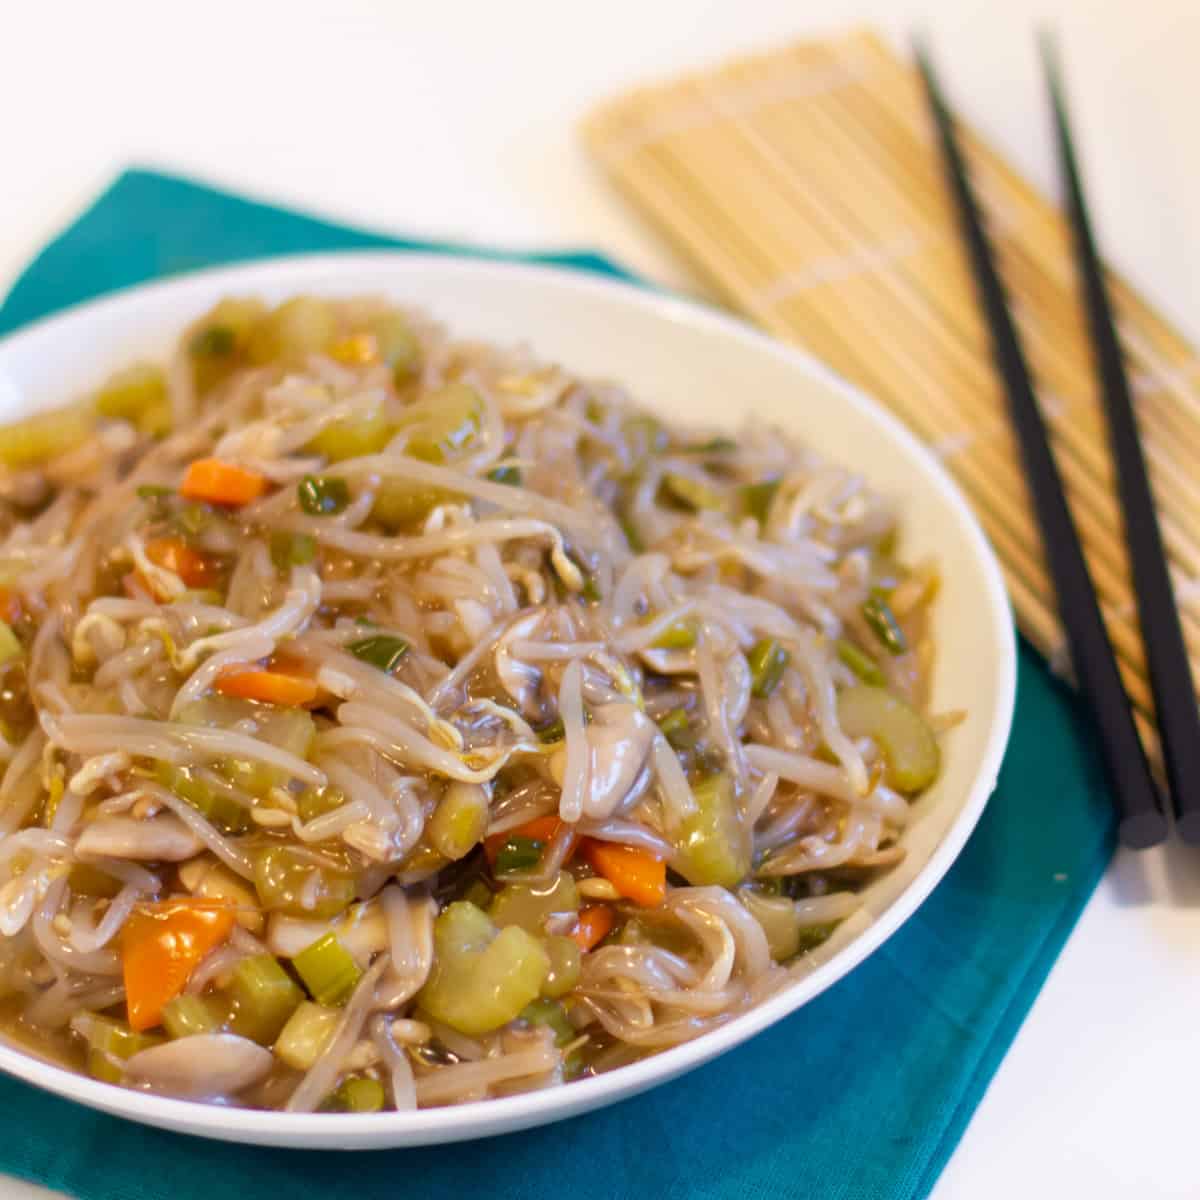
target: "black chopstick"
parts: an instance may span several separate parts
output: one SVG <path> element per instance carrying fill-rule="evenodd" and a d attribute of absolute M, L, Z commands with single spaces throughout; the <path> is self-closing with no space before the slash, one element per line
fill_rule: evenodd
<path fill-rule="evenodd" d="M 1005 385 L 1011 422 L 1016 433 L 1075 672 L 1098 735 L 1118 817 L 1118 834 L 1124 845 L 1141 849 L 1163 841 L 1167 825 L 1115 660 L 1034 393 L 1030 374 L 1006 301 L 1004 288 L 994 263 L 951 118 L 926 51 L 918 45 L 916 56 L 937 130 L 948 181 L 954 196 L 975 281 L 991 334 L 995 363 Z"/>
<path fill-rule="evenodd" d="M 1118 485 L 1139 619 L 1177 831 L 1186 842 L 1200 843 L 1200 719 L 1188 657 L 1131 400 L 1131 394 L 1076 159 L 1059 70 L 1050 38 L 1041 38 L 1044 71 L 1053 110 L 1058 153 L 1095 362 L 1098 371 Z"/>

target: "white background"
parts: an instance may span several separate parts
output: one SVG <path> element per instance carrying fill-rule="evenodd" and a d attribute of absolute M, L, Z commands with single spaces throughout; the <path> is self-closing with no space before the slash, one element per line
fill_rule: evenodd
<path fill-rule="evenodd" d="M 693 283 L 590 166 L 576 136 L 577 119 L 595 102 L 636 83 L 794 36 L 870 21 L 901 40 L 915 27 L 931 31 L 954 102 L 1043 188 L 1053 189 L 1054 167 L 1030 37 L 1035 25 L 1049 22 L 1061 34 L 1097 223 L 1109 257 L 1195 340 L 1200 340 L 1200 167 L 1195 138 L 1200 91 L 1200 2 L 1189 0 L 887 0 L 835 3 L 612 0 L 586 5 L 555 0 L 307 3 L 300 0 L 209 0 L 201 6 L 139 0 L 0 2 L 0 292 L 34 252 L 124 165 L 135 162 L 182 170 L 247 192 L 396 232 L 524 247 L 584 245 L 608 251 L 639 271 L 682 288 Z M 1119 858 L 1089 907 L 934 1193 L 938 1200 L 1011 1200 L 1011 1196 L 1195 1197 L 1195 1080 L 1200 1071 L 1200 854 L 1176 850 Z M 0 1177 L 0 1200 L 27 1200 L 36 1190 Z"/>

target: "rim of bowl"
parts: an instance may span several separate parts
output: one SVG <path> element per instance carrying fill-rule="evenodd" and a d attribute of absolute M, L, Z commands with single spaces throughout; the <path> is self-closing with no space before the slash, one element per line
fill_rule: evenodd
<path fill-rule="evenodd" d="M 823 964 L 719 1028 L 611 1072 L 555 1088 L 415 1112 L 363 1114 L 292 1113 L 221 1106 L 142 1093 L 88 1078 L 0 1040 L 0 1070 L 57 1095 L 128 1119 L 222 1140 L 282 1145 L 300 1139 L 312 1147 L 414 1145 L 475 1138 L 559 1120 L 640 1092 L 711 1060 L 799 1009 L 855 968 L 907 921 L 943 878 L 974 829 L 995 786 L 1011 728 L 1016 692 L 1016 638 L 1007 593 L 996 557 L 960 490 L 934 455 L 888 410 L 806 351 L 777 341 L 734 316 L 646 285 L 561 266 L 446 253 L 372 249 L 282 256 L 207 268 L 121 289 L 59 309 L 0 338 L 0 367 L 8 347 L 55 333 L 56 328 L 178 292 L 287 287 L 292 278 L 320 287 L 314 276 L 377 275 L 381 284 L 390 273 L 433 269 L 462 277 L 501 273 L 564 290 L 602 296 L 642 309 L 648 319 L 668 319 L 771 355 L 839 394 L 912 455 L 962 527 L 988 596 L 987 620 L 997 661 L 992 720 L 971 786 L 957 814 L 921 870 L 874 921 Z"/>

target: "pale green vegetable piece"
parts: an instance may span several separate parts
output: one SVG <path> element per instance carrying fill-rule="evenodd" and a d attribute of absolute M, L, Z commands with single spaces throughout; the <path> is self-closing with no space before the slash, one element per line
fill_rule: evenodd
<path fill-rule="evenodd" d="M 578 984 L 582 963 L 582 952 L 578 944 L 571 938 L 558 935 L 549 935 L 544 940 L 544 946 L 550 962 L 550 970 L 542 986 L 542 995 L 551 998 L 558 998 L 567 994 Z"/>
<path fill-rule="evenodd" d="M 354 877 L 317 865 L 300 849 L 285 845 L 273 845 L 258 854 L 255 866 L 255 887 L 264 908 L 297 916 L 323 919 L 336 916 L 345 910 L 356 897 L 357 885 Z"/>
<path fill-rule="evenodd" d="M 444 489 L 399 479 L 386 479 L 379 485 L 370 515 L 390 532 L 410 529 L 420 524 L 436 506 L 456 500 L 457 494 Z"/>
<path fill-rule="evenodd" d="M 382 407 L 362 415 L 333 422 L 322 429 L 305 448 L 308 452 L 324 455 L 331 463 L 377 453 L 385 447 L 394 433 L 394 426 L 387 418 Z"/>
<path fill-rule="evenodd" d="M 799 952 L 801 942 L 800 925 L 795 902 L 785 896 L 769 896 L 746 887 L 738 893 L 743 904 L 759 923 L 765 934 L 770 952 L 775 961 L 782 963 L 791 959 Z"/>
<path fill-rule="evenodd" d="M 169 429 L 171 419 L 166 378 L 161 368 L 150 364 L 139 364 L 117 372 L 99 389 L 94 398 L 95 409 L 103 417 L 125 420 L 137 426 L 143 432 L 158 436 Z"/>
<path fill-rule="evenodd" d="M 537 887 L 523 883 L 510 883 L 503 887 L 492 902 L 489 914 L 498 927 L 517 925 L 533 934 L 542 934 L 547 918 L 553 914 L 579 912 L 580 902 L 575 878 L 567 871 L 560 871 L 552 885 Z"/>
<path fill-rule="evenodd" d="M 329 931 L 292 958 L 292 964 L 308 991 L 319 1004 L 331 1006 L 341 1005 L 348 999 L 362 975 L 362 970 L 335 932 Z"/>
<path fill-rule="evenodd" d="M 940 750 L 930 726 L 918 712 L 903 700 L 882 688 L 861 685 L 844 689 L 838 696 L 838 718 L 842 729 L 850 738 L 871 737 L 879 747 L 886 763 L 885 781 L 899 792 L 910 795 L 920 792 L 934 781 L 940 768 Z"/>
<path fill-rule="evenodd" d="M 393 381 L 397 387 L 409 382 L 419 374 L 421 363 L 421 345 L 403 315 L 393 310 L 373 316 L 368 323 L 368 330 L 374 337 L 380 359 L 392 369 Z"/>
<path fill-rule="evenodd" d="M 473 442 L 482 424 L 484 405 L 481 395 L 468 384 L 453 382 L 427 394 L 404 410 L 400 425 L 413 430 L 406 448 L 407 455 L 432 463 L 442 463 L 462 452 Z"/>
<path fill-rule="evenodd" d="M 162 1016 L 162 1024 L 168 1035 L 174 1039 L 219 1031 L 223 1025 L 224 1017 L 215 998 L 185 992 L 164 1005 Z"/>
<path fill-rule="evenodd" d="M 436 919 L 434 931 L 435 953 L 432 974 L 418 997 L 418 1003 L 431 1017 L 471 1037 L 494 1031 L 516 1018 L 539 994 L 550 968 L 550 959 L 540 942 L 516 924 L 499 930 L 486 914 L 469 902 L 461 901 L 449 905 Z"/>
<path fill-rule="evenodd" d="M 0 463 L 9 467 L 18 468 L 31 466 L 60 455 L 80 445 L 92 432 L 95 422 L 93 412 L 81 407 L 72 407 L 34 415 L 0 427 Z"/>
<path fill-rule="evenodd" d="M 258 321 L 250 332 L 247 342 L 247 355 L 253 363 L 262 364 L 280 360 L 290 363 L 302 362 L 308 355 L 325 351 L 337 335 L 335 312 L 329 302 L 310 296 L 297 296 L 285 302 Z"/>
<path fill-rule="evenodd" d="M 294 1012 L 304 1000 L 304 993 L 272 955 L 262 954 L 241 959 L 234 968 L 228 991 L 231 1002 L 229 1024 L 231 1031 L 267 1047 L 274 1042 Z"/>
<path fill-rule="evenodd" d="M 296 1008 L 281 1031 L 273 1047 L 275 1055 L 287 1065 L 299 1071 L 306 1071 L 311 1068 L 327 1047 L 343 1014 L 341 1010 L 306 1001 Z"/>
<path fill-rule="evenodd" d="M 480 785 L 455 781 L 450 784 L 429 821 L 427 832 L 430 843 L 446 858 L 455 861 L 465 857 L 483 838 L 487 828 L 489 812 L 487 791 Z"/>
<path fill-rule="evenodd" d="M 733 888 L 749 872 L 751 857 L 750 837 L 742 822 L 729 778 L 723 774 L 709 777 L 692 787 L 698 811 L 683 820 L 677 842 L 676 854 L 672 862 L 673 868 L 694 886 L 717 885 Z"/>

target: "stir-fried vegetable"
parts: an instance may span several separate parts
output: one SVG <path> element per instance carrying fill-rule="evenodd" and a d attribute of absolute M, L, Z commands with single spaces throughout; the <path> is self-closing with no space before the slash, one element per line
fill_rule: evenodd
<path fill-rule="evenodd" d="M 749 834 L 741 819 L 730 779 L 724 773 L 705 778 L 692 789 L 698 810 L 684 819 L 672 867 L 691 884 L 733 887 L 749 872 L 751 851 Z"/>
<path fill-rule="evenodd" d="M 662 904 L 666 891 L 666 865 L 645 851 L 627 846 L 587 839 L 583 843 L 583 855 L 596 871 L 611 883 L 622 896 L 642 906 L 653 907 Z"/>
<path fill-rule="evenodd" d="M 226 904 L 188 899 L 175 899 L 139 908 L 127 921 L 122 931 L 121 954 L 129 1024 L 136 1032 L 152 1028 L 161 1022 L 164 1006 L 182 991 L 195 968 L 212 949 L 227 938 L 234 924 L 234 910 Z"/>
<path fill-rule="evenodd" d="M 665 499 L 681 508 L 695 512 L 720 509 L 723 505 L 722 497 L 716 490 L 707 484 L 690 476 L 674 472 L 667 472 L 663 475 L 661 489 Z"/>
<path fill-rule="evenodd" d="M 862 685 L 843 690 L 838 697 L 838 718 L 843 729 L 850 737 L 870 737 L 879 745 L 886 762 L 885 778 L 892 787 L 905 794 L 914 794 L 929 786 L 937 776 L 940 764 L 938 744 L 927 722 L 907 703 L 884 689 Z"/>
<path fill-rule="evenodd" d="M 855 644 L 845 639 L 841 639 L 837 642 L 836 649 L 839 660 L 851 670 L 862 682 L 875 686 L 883 686 L 885 679 L 883 673 L 875 661 Z"/>
<path fill-rule="evenodd" d="M 432 974 L 418 997 L 420 1006 L 436 1019 L 463 1033 L 476 1037 L 497 1029 L 516 1018 L 526 1006 L 538 996 L 551 966 L 543 945 L 517 924 L 498 929 L 488 916 L 469 902 L 459 901 L 448 906 L 435 921 L 435 954 Z"/>
<path fill-rule="evenodd" d="M 769 697 L 781 681 L 790 657 L 785 648 L 774 638 L 764 638 L 757 642 L 752 648 L 748 656 L 748 663 L 751 675 L 752 692 L 756 697 L 763 698 Z"/>
<path fill-rule="evenodd" d="M 488 479 L 494 482 L 516 487 L 522 486 L 522 476 L 520 468 L 511 464 L 504 464 L 491 469 L 487 475 Z"/>
<path fill-rule="evenodd" d="M 579 944 L 571 937 L 559 935 L 551 935 L 544 938 L 543 945 L 550 963 L 550 969 L 542 985 L 542 994 L 547 997 L 558 998 L 566 995 L 574 989 L 578 983 L 581 970 L 581 950 Z"/>
<path fill-rule="evenodd" d="M 570 935 L 583 952 L 591 951 L 608 935 L 615 923 L 615 917 L 612 908 L 606 904 L 593 904 L 583 908 Z"/>
<path fill-rule="evenodd" d="M 265 1046 L 271 1045 L 277 1038 L 292 1015 L 304 1000 L 304 993 L 272 955 L 264 954 L 241 959 L 235 966 L 229 986 L 230 1011 L 229 1026 L 234 1033 Z"/>
<path fill-rule="evenodd" d="M 7 621 L 0 620 L 0 667 L 22 656 L 23 652 L 23 646 L 10 625 Z"/>
<path fill-rule="evenodd" d="M 874 589 L 860 608 L 863 618 L 887 651 L 893 655 L 900 655 L 906 652 L 908 648 L 906 637 L 888 602 L 886 594 L 881 589 Z"/>
<path fill-rule="evenodd" d="M 548 998 L 540 998 L 531 1002 L 520 1014 L 519 1019 L 533 1026 L 547 1026 L 554 1032 L 556 1046 L 565 1046 L 577 1036 L 576 1030 L 571 1024 L 564 1006 L 556 1000 Z"/>
<path fill-rule="evenodd" d="M 401 428 L 410 432 L 405 452 L 415 458 L 434 463 L 443 463 L 459 455 L 471 445 L 480 430 L 484 412 L 483 401 L 477 390 L 465 383 L 448 383 L 407 408 L 401 416 Z"/>
<path fill-rule="evenodd" d="M 671 622 L 652 644 L 653 648 L 672 650 L 692 648 L 696 644 L 697 634 L 695 624 L 685 618 Z"/>
<path fill-rule="evenodd" d="M 539 859 L 542 850 L 559 832 L 564 823 L 556 816 L 547 815 L 530 820 L 510 832 L 493 835 L 485 839 L 485 852 L 489 860 L 502 874 L 504 869 L 499 866 L 499 857 L 506 844 L 514 839 L 535 844 Z M 536 858 L 526 866 L 536 865 Z"/>
<path fill-rule="evenodd" d="M 120 1083 L 125 1075 L 121 1063 L 137 1053 L 162 1043 L 160 1037 L 135 1031 L 121 1022 L 101 1016 L 92 1016 L 89 1022 L 87 1035 L 88 1049 L 88 1070 L 93 1077 L 111 1083 Z"/>
<path fill-rule="evenodd" d="M 387 673 L 392 673 L 398 668 L 409 648 L 409 643 L 402 637 L 381 634 L 367 637 L 351 643 L 346 647 L 356 658 Z"/>
<path fill-rule="evenodd" d="M 223 1026 L 226 1014 L 221 1009 L 214 997 L 184 993 L 177 996 L 164 1006 L 162 1012 L 162 1025 L 172 1039 L 220 1031 Z"/>
<path fill-rule="evenodd" d="M 314 860 L 310 852 L 288 845 L 273 845 L 261 852 L 256 860 L 255 885 L 261 902 L 265 909 L 318 918 L 334 917 L 346 909 L 356 897 L 356 882 L 354 877 Z"/>
<path fill-rule="evenodd" d="M 391 368 L 393 385 L 398 388 L 408 385 L 419 376 L 422 364 L 422 351 L 420 341 L 403 314 L 393 311 L 385 311 L 371 317 L 367 324 L 367 331 L 373 340 L 377 358 Z"/>
<path fill-rule="evenodd" d="M 68 452 L 82 444 L 94 430 L 95 418 L 91 411 L 81 407 L 75 407 L 37 414 L 0 427 L 0 464 L 16 469 L 33 466 Z"/>
<path fill-rule="evenodd" d="M 394 434 L 395 428 L 381 407 L 366 414 L 333 422 L 323 428 L 306 447 L 307 452 L 325 456 L 331 463 L 380 452 Z"/>
<path fill-rule="evenodd" d="M 166 537 L 148 540 L 145 545 L 146 557 L 154 564 L 176 574 L 188 588 L 204 589 L 210 586 L 219 576 L 219 568 L 213 560 L 192 548 L 181 538 Z"/>
<path fill-rule="evenodd" d="M 385 1089 L 380 1081 L 370 1076 L 354 1076 L 343 1081 L 322 1107 L 326 1111 L 360 1113 L 378 1112 L 383 1108 L 386 1100 Z"/>
<path fill-rule="evenodd" d="M 361 977 L 361 969 L 336 934 L 331 930 L 292 959 L 292 964 L 313 999 L 323 1006 L 334 1006 L 344 1003 Z"/>
<path fill-rule="evenodd" d="M 298 1071 L 308 1071 L 325 1050 L 332 1039 L 342 1015 L 341 1010 L 305 1000 L 296 1008 L 283 1027 L 274 1044 L 274 1053 L 287 1065 Z"/>
<path fill-rule="evenodd" d="M 170 429 L 171 413 L 165 376 L 161 368 L 148 364 L 140 364 L 115 373 L 95 394 L 94 403 L 97 413 L 104 417 L 125 420 L 135 425 L 141 433 L 159 437 Z"/>
<path fill-rule="evenodd" d="M 739 497 L 746 514 L 756 519 L 761 525 L 766 523 L 774 499 L 781 485 L 781 480 L 773 479 L 743 486 L 739 492 Z"/>
<path fill-rule="evenodd" d="M 176 767 L 166 761 L 155 764 L 155 776 L 158 782 L 186 801 L 223 833 L 243 833 L 249 827 L 250 819 L 247 809 L 225 790 L 194 767 Z"/>
<path fill-rule="evenodd" d="M 327 350 L 336 336 L 337 324 L 332 306 L 326 301 L 311 296 L 299 296 L 285 302 L 256 322 L 249 335 L 246 351 L 251 362 L 261 364 L 279 361 L 292 364 L 302 363 L 309 355 Z"/>
<path fill-rule="evenodd" d="M 344 479 L 337 477 L 308 475 L 303 478 L 297 488 L 298 502 L 303 512 L 310 516 L 324 516 L 335 515 L 343 511 L 350 503 L 349 487 Z"/>
<path fill-rule="evenodd" d="M 765 933 L 772 958 L 778 963 L 786 963 L 799 952 L 801 945 L 801 926 L 795 902 L 785 896 L 767 895 L 753 888 L 744 888 L 739 893 L 742 902 L 759 923 Z"/>
<path fill-rule="evenodd" d="M 429 841 L 447 860 L 456 861 L 465 857 L 484 838 L 489 818 L 488 796 L 486 790 L 480 785 L 458 782 L 450 784 L 430 819 L 428 826 Z"/>
<path fill-rule="evenodd" d="M 252 470 L 214 458 L 194 460 L 187 468 L 179 490 L 182 497 L 228 507 L 241 507 L 259 499 L 269 487 L 266 477 Z"/>
<path fill-rule="evenodd" d="M 218 677 L 214 686 L 222 695 L 286 707 L 298 708 L 313 703 L 317 698 L 319 689 L 315 680 L 309 677 L 291 674 L 276 670 L 247 670 L 233 668 Z"/>
<path fill-rule="evenodd" d="M 517 924 L 532 934 L 542 934 L 548 921 L 556 915 L 573 914 L 579 910 L 579 895 L 574 877 L 568 871 L 560 871 L 551 886 L 537 886 L 521 883 L 510 883 L 503 887 L 493 901 L 488 914 L 498 928 Z"/>

